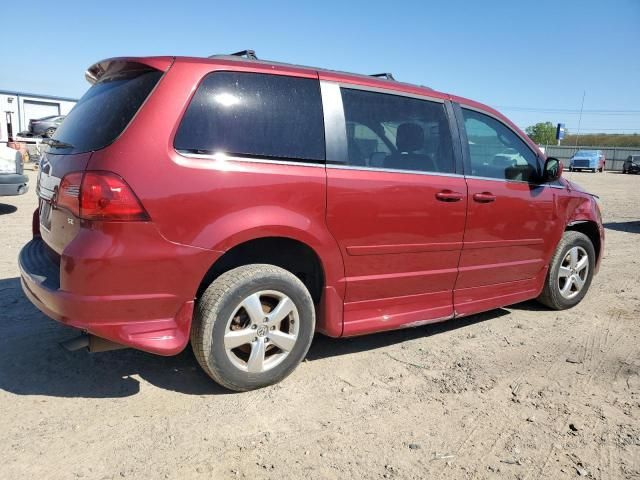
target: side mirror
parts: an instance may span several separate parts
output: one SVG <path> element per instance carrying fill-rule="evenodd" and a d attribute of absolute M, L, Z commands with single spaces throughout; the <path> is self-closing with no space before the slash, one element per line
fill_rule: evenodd
<path fill-rule="evenodd" d="M 557 180 L 561 177 L 563 169 L 563 165 L 559 159 L 552 157 L 548 157 L 545 162 L 544 167 L 543 176 L 543 180 L 545 183 L 552 182 Z"/>

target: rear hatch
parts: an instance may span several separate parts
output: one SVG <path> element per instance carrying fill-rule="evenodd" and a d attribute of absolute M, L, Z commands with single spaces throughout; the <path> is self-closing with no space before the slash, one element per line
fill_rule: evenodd
<path fill-rule="evenodd" d="M 147 59 L 111 59 L 93 65 L 86 73 L 86 78 L 92 85 L 67 116 L 45 149 L 41 160 L 37 186 L 39 201 L 39 214 L 40 234 L 48 246 L 59 255 L 78 232 L 81 225 L 81 209 L 68 208 L 79 200 L 85 171 L 93 152 L 106 148 L 116 141 L 132 120 L 172 62 L 172 57 L 156 57 Z M 62 182 L 66 175 L 68 181 Z"/>

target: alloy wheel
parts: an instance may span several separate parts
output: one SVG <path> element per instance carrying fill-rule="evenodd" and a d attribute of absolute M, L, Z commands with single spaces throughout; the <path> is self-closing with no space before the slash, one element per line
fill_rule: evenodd
<path fill-rule="evenodd" d="M 224 339 L 224 346 L 227 356 L 234 366 L 243 371 L 251 373 L 261 373 L 272 369 L 281 364 L 293 349 L 297 342 L 299 330 L 299 314 L 294 302 L 284 293 L 273 290 L 267 290 L 254 293 L 243 299 L 228 320 L 226 325 Z"/>
<path fill-rule="evenodd" d="M 588 277 L 589 271 L 589 258 L 585 249 L 579 246 L 574 246 L 568 250 L 563 259 L 558 271 L 558 280 L 557 285 L 562 296 L 567 299 L 572 299 L 580 293 L 584 286 Z"/>

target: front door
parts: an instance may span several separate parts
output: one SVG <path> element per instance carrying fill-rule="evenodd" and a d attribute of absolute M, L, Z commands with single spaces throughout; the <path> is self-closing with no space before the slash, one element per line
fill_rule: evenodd
<path fill-rule="evenodd" d="M 339 133 L 346 134 L 344 158 L 331 158 L 331 147 L 327 151 L 327 225 L 338 243 L 344 260 L 346 284 L 344 315 L 344 335 L 353 335 L 441 320 L 453 316 L 452 295 L 462 243 L 466 211 L 467 195 L 464 177 L 455 171 L 452 141 L 445 105 L 442 100 L 414 98 L 347 87 L 323 83 L 323 98 L 331 92 L 333 105 L 325 104 L 325 115 L 342 102 L 344 115 Z M 341 115 L 332 115 L 334 122 Z"/>
<path fill-rule="evenodd" d="M 462 108 L 460 112 L 464 126 L 462 134 L 469 199 L 466 229 L 454 296 L 456 313 L 461 315 L 473 313 L 517 302 L 535 296 L 544 277 L 551 252 L 555 246 L 552 239 L 556 239 L 557 223 L 554 198 L 558 192 L 555 187 L 538 183 L 542 168 L 536 154 L 515 132 L 498 119 L 475 110 Z"/>

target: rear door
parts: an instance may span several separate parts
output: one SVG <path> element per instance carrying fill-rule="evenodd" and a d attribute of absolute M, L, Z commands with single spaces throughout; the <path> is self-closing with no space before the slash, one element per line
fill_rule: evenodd
<path fill-rule="evenodd" d="M 558 221 L 554 200 L 558 186 L 537 183 L 543 167 L 536 154 L 519 135 L 499 119 L 487 113 L 465 106 L 457 109 L 464 154 L 469 203 L 464 241 L 454 295 L 456 314 L 469 314 L 516 302 L 534 296 L 546 271 L 547 262 L 557 240 Z"/>
<path fill-rule="evenodd" d="M 453 316 L 452 294 L 462 244 L 467 198 L 465 180 L 456 167 L 451 130 L 445 102 L 441 99 L 404 96 L 392 92 L 367 90 L 359 86 L 334 83 L 322 80 L 322 88 L 327 144 L 327 221 L 329 229 L 338 242 L 344 260 L 346 283 L 344 318 L 344 335 L 353 335 L 444 319 Z"/>

